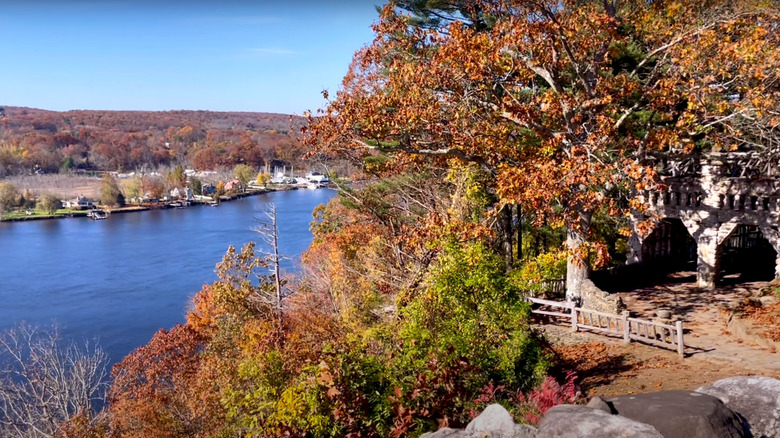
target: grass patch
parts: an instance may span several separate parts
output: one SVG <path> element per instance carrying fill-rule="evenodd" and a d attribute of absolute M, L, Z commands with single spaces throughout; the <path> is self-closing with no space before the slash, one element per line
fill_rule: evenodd
<path fill-rule="evenodd" d="M 47 219 L 71 216 L 87 216 L 87 210 L 65 209 L 58 209 L 53 215 L 38 209 L 31 210 L 31 214 L 28 214 L 26 210 L 20 210 L 8 212 L 2 214 L 2 220 L 24 220 L 43 219 Z"/>

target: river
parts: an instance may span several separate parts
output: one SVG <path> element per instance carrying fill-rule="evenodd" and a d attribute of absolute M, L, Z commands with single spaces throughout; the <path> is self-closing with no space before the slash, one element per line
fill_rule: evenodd
<path fill-rule="evenodd" d="M 311 242 L 312 236 L 309 230 L 313 208 L 327 202 L 336 194 L 330 189 L 274 192 L 223 203 L 217 209 L 205 206 L 116 214 L 100 221 L 81 218 L 20 222 L 0 222 L 0 330 L 8 329 L 21 321 L 47 326 L 56 323 L 60 328 L 64 338 L 77 341 L 94 340 L 107 352 L 112 363 L 118 361 L 138 346 L 145 344 L 158 329 L 171 327 L 185 320 L 186 311 L 192 297 L 205 284 L 215 281 L 214 267 L 221 259 L 229 245 L 241 246 L 250 241 L 262 242 L 253 229 L 269 202 L 276 204 L 281 253 L 293 257 L 286 265 L 287 270 L 296 270 L 296 260 Z"/>

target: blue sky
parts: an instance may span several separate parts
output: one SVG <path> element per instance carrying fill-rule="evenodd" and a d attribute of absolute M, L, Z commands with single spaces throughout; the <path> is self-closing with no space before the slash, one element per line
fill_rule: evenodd
<path fill-rule="evenodd" d="M 370 27 L 377 17 L 375 6 L 382 0 L 192 0 L 175 2 L 171 0 L 82 0 L 0 0 L 0 106 L 25 106 L 61 111 L 73 109 L 140 110 L 196 109 L 222 111 L 260 111 L 298 114 L 321 107 L 325 103 L 320 93 L 325 88 L 334 95 L 355 51 L 371 42 L 373 35 Z"/>

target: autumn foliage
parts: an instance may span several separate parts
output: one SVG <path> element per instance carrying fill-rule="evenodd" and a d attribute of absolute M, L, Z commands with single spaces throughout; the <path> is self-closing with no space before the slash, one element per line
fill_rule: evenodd
<path fill-rule="evenodd" d="M 199 355 L 203 345 L 197 333 L 187 326 L 180 325 L 170 330 L 159 330 L 149 343 L 135 351 L 114 368 L 113 379 L 109 401 L 111 407 L 113 428 L 121 435 L 143 437 L 166 437 L 193 436 L 193 432 L 198 431 L 198 425 L 208 417 L 204 412 L 200 412 L 199 406 L 191 404 L 197 400 L 188 394 L 194 387 L 200 360 Z"/>
<path fill-rule="evenodd" d="M 120 437 L 323 436 L 414 436 L 442 426 L 462 427 L 490 402 L 506 404 L 519 421 L 535 422 L 553 404 L 577 401 L 576 375 L 564 372 L 561 381 L 547 376 L 551 358 L 529 323 L 529 307 L 522 297 L 536 283 L 563 275 L 582 275 L 583 265 L 606 263 L 615 249 L 616 223 L 639 204 L 641 192 L 654 186 L 663 160 L 717 150 L 763 150 L 754 144 L 777 128 L 777 31 L 777 9 L 761 2 L 661 1 L 651 3 L 511 0 L 455 2 L 439 19 L 421 20 L 401 12 L 393 1 L 381 11 L 374 42 L 357 53 L 340 90 L 319 115 L 310 117 L 305 139 L 313 154 L 346 157 L 362 166 L 352 184 L 340 184 L 338 197 L 315 211 L 313 243 L 303 258 L 302 276 L 286 284 L 283 304 L 267 271 L 267 262 L 250 243 L 240 250 L 231 247 L 216 270 L 219 279 L 196 294 L 185 325 L 160 333 L 115 367 L 110 406 L 111 428 Z M 416 13 L 429 10 L 408 6 L 436 2 L 399 2 Z M 214 150 L 195 153 L 209 160 Z"/>
<path fill-rule="evenodd" d="M 667 160 L 709 151 L 745 150 L 772 156 L 777 138 L 778 42 L 776 5 L 759 2 L 662 1 L 644 5 L 627 2 L 563 2 L 514 0 L 462 2 L 463 16 L 482 17 L 480 27 L 463 19 L 444 20 L 439 26 L 415 26 L 416 20 L 389 4 L 382 11 L 373 43 L 357 53 L 340 90 L 318 117 L 310 118 L 310 144 L 324 153 L 347 154 L 359 159 L 386 157 L 383 169 L 393 173 L 426 161 L 445 168 L 473 162 L 488 171 L 496 209 L 515 204 L 534 212 L 535 222 L 568 227 L 570 258 L 581 261 L 591 254 L 607 254 L 593 239 L 592 215 L 624 216 L 633 208 L 641 211 L 640 194 L 654 186 L 656 171 Z M 584 275 L 575 263 L 569 263 L 569 286 Z"/>
<path fill-rule="evenodd" d="M 4 107 L 0 127 L 0 176 L 30 172 L 37 169 L 48 173 L 81 169 L 116 171 L 122 169 L 129 172 L 138 168 L 188 164 L 199 170 L 210 170 L 242 163 L 258 167 L 268 163 L 298 163 L 302 155 L 296 132 L 305 122 L 303 118 L 271 113 L 224 113 L 204 111 L 178 111 L 156 112 L 130 111 L 76 111 L 58 112 L 16 107 Z"/>

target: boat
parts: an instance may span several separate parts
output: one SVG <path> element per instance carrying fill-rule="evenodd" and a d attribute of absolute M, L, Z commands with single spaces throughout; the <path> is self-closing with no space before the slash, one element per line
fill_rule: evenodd
<path fill-rule="evenodd" d="M 311 181 L 312 182 L 307 183 L 306 187 L 308 188 L 306 189 L 317 189 L 321 187 L 320 183 L 315 182 Z"/>
<path fill-rule="evenodd" d="M 215 201 L 212 201 L 208 202 L 208 204 L 210 207 L 217 207 L 219 206 L 219 202 Z"/>
<path fill-rule="evenodd" d="M 107 213 L 103 211 L 99 210 L 91 210 L 87 213 L 87 217 L 88 217 L 94 220 L 100 220 L 107 219 Z"/>

